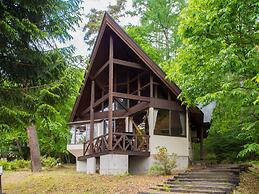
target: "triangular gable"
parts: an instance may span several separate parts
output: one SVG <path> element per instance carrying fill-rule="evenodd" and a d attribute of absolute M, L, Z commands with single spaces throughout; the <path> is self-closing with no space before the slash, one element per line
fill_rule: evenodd
<path fill-rule="evenodd" d="M 70 118 L 70 123 L 74 120 L 80 101 L 81 100 L 83 95 L 86 88 L 87 81 L 89 78 L 90 73 L 93 68 L 93 65 L 96 59 L 97 54 L 104 35 L 105 29 L 110 28 L 112 32 L 116 34 L 137 56 L 142 60 L 144 64 L 146 64 L 149 68 L 165 85 L 167 87 L 171 90 L 171 92 L 177 96 L 179 95 L 181 91 L 180 90 L 174 83 L 170 82 L 165 79 L 166 75 L 161 69 L 137 44 L 109 15 L 108 13 L 105 13 L 103 20 L 101 24 L 100 28 L 90 59 L 90 63 L 89 70 L 86 76 L 85 77 L 84 83 L 81 88 L 80 90 L 80 94 L 77 99 L 75 104 Z M 191 111 L 198 112 L 199 114 L 199 110 L 195 109 L 191 109 Z"/>

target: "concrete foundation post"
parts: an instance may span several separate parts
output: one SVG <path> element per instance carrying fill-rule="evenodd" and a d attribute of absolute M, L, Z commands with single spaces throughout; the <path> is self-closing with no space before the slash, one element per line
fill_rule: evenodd
<path fill-rule="evenodd" d="M 103 175 L 116 175 L 126 173 L 128 173 L 128 155 L 109 154 L 108 154 L 106 155 L 104 155 L 100 156 L 100 174 Z"/>
<path fill-rule="evenodd" d="M 94 157 L 90 157 L 92 158 L 88 158 L 87 161 L 87 174 L 95 174 L 96 172 L 96 158 Z"/>
<path fill-rule="evenodd" d="M 85 172 L 86 174 L 87 170 L 87 161 L 80 161 L 76 160 L 76 171 L 79 172 Z"/>

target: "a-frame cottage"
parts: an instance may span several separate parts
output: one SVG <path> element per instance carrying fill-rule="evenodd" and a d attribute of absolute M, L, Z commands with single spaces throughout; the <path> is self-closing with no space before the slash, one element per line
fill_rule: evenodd
<path fill-rule="evenodd" d="M 192 156 L 191 140 L 196 137 L 200 137 L 203 120 L 203 114 L 198 108 L 192 108 L 186 109 L 177 98 L 180 92 L 179 88 L 174 84 L 165 79 L 165 74 L 154 61 L 151 60 L 147 55 L 125 32 L 110 16 L 106 13 L 103 19 L 100 29 L 90 60 L 90 66 L 83 85 L 80 91 L 80 95 L 77 99 L 72 112 L 69 124 L 73 133 L 71 143 L 66 147 L 77 159 L 77 170 L 92 173 L 98 172 L 101 174 L 118 174 L 126 172 L 133 173 L 146 173 L 154 161 L 153 157 L 157 150 L 156 146 L 165 146 L 170 153 L 177 153 L 177 168 L 187 168 Z"/>

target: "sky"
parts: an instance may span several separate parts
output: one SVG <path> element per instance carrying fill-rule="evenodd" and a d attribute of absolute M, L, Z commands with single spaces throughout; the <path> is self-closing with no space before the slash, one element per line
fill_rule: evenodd
<path fill-rule="evenodd" d="M 74 37 L 73 40 L 68 41 L 64 44 L 57 43 L 58 48 L 59 47 L 63 47 L 72 45 L 76 48 L 75 53 L 75 55 L 81 55 L 85 56 L 89 54 L 87 50 L 87 46 L 83 39 L 84 35 L 83 29 L 84 25 L 87 21 L 87 17 L 83 16 L 90 12 L 90 9 L 94 8 L 98 10 L 106 10 L 107 6 L 110 4 L 112 5 L 116 3 L 116 0 L 83 0 L 82 6 L 83 8 L 83 12 L 82 21 L 80 25 L 80 27 L 77 27 L 75 32 L 71 32 L 71 35 Z M 136 25 L 139 21 L 137 17 L 130 17 L 132 18 L 124 17 L 126 18 L 121 18 L 121 21 L 119 21 L 119 24 L 124 25 L 131 23 Z M 128 0 L 126 6 L 126 10 L 131 10 L 132 8 L 132 0 Z"/>

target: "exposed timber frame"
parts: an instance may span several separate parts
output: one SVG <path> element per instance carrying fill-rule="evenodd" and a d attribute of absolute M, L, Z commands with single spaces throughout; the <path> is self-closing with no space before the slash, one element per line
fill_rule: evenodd
<path fill-rule="evenodd" d="M 90 132 L 89 141 L 84 143 L 84 157 L 88 157 L 87 154 L 94 155 L 108 153 L 121 153 L 131 155 L 148 155 L 149 147 L 142 147 L 142 143 L 147 142 L 144 137 L 149 134 L 148 130 L 143 129 L 142 133 L 138 130 L 138 126 L 146 125 L 145 119 L 150 107 L 158 109 L 164 109 L 184 112 L 186 108 L 177 98 L 180 92 L 179 88 L 173 83 L 166 80 L 164 72 L 143 51 L 114 21 L 107 13 L 102 22 L 101 26 L 93 52 L 90 59 L 90 65 L 88 73 L 85 78 L 85 82 L 80 91 L 80 95 L 77 100 L 73 109 L 70 120 L 70 125 L 76 126 L 81 130 L 80 125 L 87 123 L 86 129 L 90 127 Z M 189 108 L 191 114 L 197 114 L 202 115 L 198 108 Z M 95 125 L 98 130 L 98 135 L 103 134 L 97 138 L 95 135 Z M 133 143 L 140 143 L 140 148 L 138 145 L 132 146 Z M 141 137 L 135 136 L 141 134 Z M 102 129 L 104 131 L 99 133 Z"/>
<path fill-rule="evenodd" d="M 108 107 L 108 141 L 108 149 L 111 150 L 112 150 L 112 135 L 113 131 L 112 126 L 112 117 L 113 95 L 113 40 L 112 36 L 110 36 L 109 41 L 109 91 L 108 93 L 109 97 L 108 102 L 109 100 Z"/>

